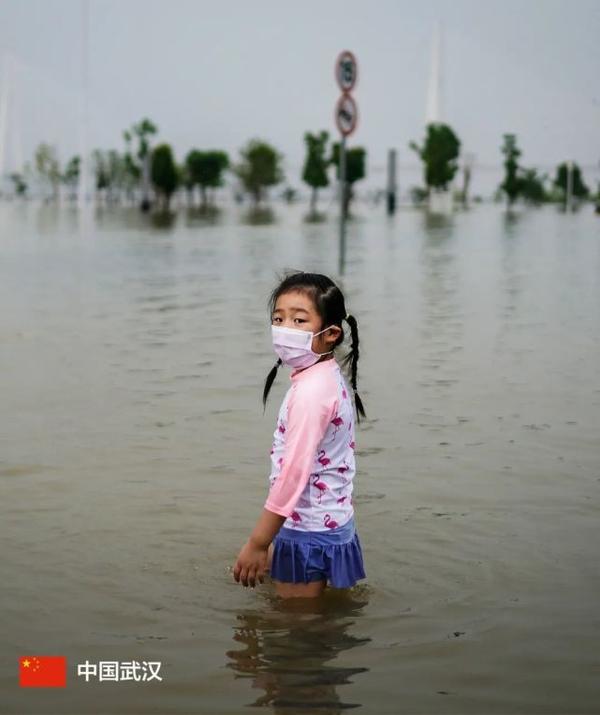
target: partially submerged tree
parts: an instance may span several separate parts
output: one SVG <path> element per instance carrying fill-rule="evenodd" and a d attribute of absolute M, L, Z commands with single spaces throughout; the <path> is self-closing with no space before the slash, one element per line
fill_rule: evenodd
<path fill-rule="evenodd" d="M 570 163 L 571 177 L 571 186 L 572 198 L 579 200 L 585 200 L 589 195 L 589 190 L 583 180 L 581 169 L 575 162 Z M 569 162 L 563 162 L 557 168 L 554 181 L 554 185 L 559 192 L 562 199 L 566 202 L 568 193 L 569 175 Z"/>
<path fill-rule="evenodd" d="M 130 173 L 141 179 L 142 191 L 141 209 L 146 212 L 150 207 L 150 198 L 149 194 L 150 184 L 150 176 L 151 152 L 150 137 L 158 132 L 158 130 L 155 124 L 146 117 L 136 124 L 132 125 L 131 129 L 124 132 L 124 138 L 127 146 L 126 161 Z M 130 146 L 133 136 L 137 137 L 138 142 L 137 151 L 135 155 L 131 152 Z"/>
<path fill-rule="evenodd" d="M 26 194 L 28 186 L 24 173 L 14 172 L 9 177 L 13 184 L 14 190 L 16 195 L 23 198 Z"/>
<path fill-rule="evenodd" d="M 256 208 L 264 196 L 267 187 L 281 183 L 283 176 L 281 165 L 282 157 L 276 149 L 267 143 L 257 139 L 253 139 L 240 151 L 241 161 L 234 169 L 235 174 L 239 177 L 245 189 L 252 197 Z"/>
<path fill-rule="evenodd" d="M 155 189 L 162 199 L 162 208 L 168 212 L 171 197 L 178 185 L 179 179 L 179 172 L 174 160 L 171 148 L 168 144 L 161 144 L 154 148 L 151 155 L 151 179 Z"/>
<path fill-rule="evenodd" d="M 55 201 L 58 197 L 59 185 L 61 177 L 60 166 L 55 147 L 45 143 L 40 143 L 35 152 L 34 161 L 37 172 L 43 182 L 47 182 L 50 186 L 52 190 L 52 197 Z"/>
<path fill-rule="evenodd" d="M 548 194 L 545 187 L 545 184 L 548 178 L 547 175 L 538 176 L 536 168 L 524 169 L 520 175 L 520 193 L 524 201 L 534 204 L 539 204 L 548 200 Z"/>
<path fill-rule="evenodd" d="M 326 157 L 327 144 L 329 136 L 327 131 L 322 131 L 318 134 L 313 134 L 306 132 L 304 136 L 307 151 L 302 176 L 303 181 L 312 188 L 310 208 L 311 214 L 315 215 L 317 203 L 317 195 L 318 189 L 328 186 L 329 182 L 327 174 L 328 161 Z"/>
<path fill-rule="evenodd" d="M 95 149 L 92 153 L 96 190 L 109 201 L 114 201 L 119 199 L 122 190 L 129 191 L 134 181 L 130 172 L 131 164 L 128 165 L 127 154 L 122 155 L 115 150 L 106 150 Z"/>
<path fill-rule="evenodd" d="M 503 145 L 501 150 L 505 158 L 504 164 L 505 170 L 505 176 L 500 188 L 507 197 L 507 208 L 509 209 L 521 193 L 522 185 L 522 181 L 519 172 L 520 168 L 518 164 L 518 159 L 521 153 L 517 146 L 516 136 L 513 134 L 505 134 L 503 137 Z"/>
<path fill-rule="evenodd" d="M 70 189 L 72 199 L 76 194 L 80 172 L 80 166 L 81 162 L 80 157 L 76 155 L 71 158 L 65 167 L 61 177 L 62 182 Z"/>
<path fill-rule="evenodd" d="M 205 209 L 207 205 L 207 189 L 222 186 L 223 182 L 223 173 L 229 166 L 229 158 L 226 152 L 218 150 L 214 150 L 202 151 L 194 149 L 189 152 L 185 162 L 186 176 L 189 183 L 199 186 L 202 198 L 202 205 Z"/>
<path fill-rule="evenodd" d="M 416 152 L 423 162 L 424 166 L 424 179 L 428 192 L 432 189 L 439 191 L 446 190 L 453 179 L 458 169 L 458 158 L 460 150 L 460 141 L 452 129 L 445 123 L 429 123 L 427 127 L 426 139 L 421 147 L 413 141 L 409 143 L 410 148 Z"/>

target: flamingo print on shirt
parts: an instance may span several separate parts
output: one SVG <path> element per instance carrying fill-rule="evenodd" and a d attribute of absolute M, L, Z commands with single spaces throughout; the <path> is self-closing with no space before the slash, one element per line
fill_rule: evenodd
<path fill-rule="evenodd" d="M 327 490 L 327 486 L 324 482 L 320 482 L 319 479 L 318 474 L 310 475 L 315 477 L 314 478 L 313 484 L 319 491 L 318 498 L 318 502 L 320 505 L 321 501 L 321 497 L 323 492 Z"/>
<path fill-rule="evenodd" d="M 306 369 L 292 371 L 290 377 L 291 385 L 285 395 L 278 414 L 271 456 L 270 490 L 264 507 L 287 518 L 282 526 L 308 531 L 326 531 L 344 525 L 354 514 L 352 496 L 355 471 L 354 408 L 344 376 L 335 358 L 318 362 Z"/>
<path fill-rule="evenodd" d="M 333 432 L 332 439 L 334 439 L 340 425 L 343 424 L 343 419 L 339 416 L 335 416 L 331 422 L 335 427 L 335 429 Z"/>
<path fill-rule="evenodd" d="M 331 520 L 330 514 L 326 514 L 324 518 L 324 522 L 327 527 L 328 528 L 332 529 L 337 527 L 338 525 L 337 521 Z"/>

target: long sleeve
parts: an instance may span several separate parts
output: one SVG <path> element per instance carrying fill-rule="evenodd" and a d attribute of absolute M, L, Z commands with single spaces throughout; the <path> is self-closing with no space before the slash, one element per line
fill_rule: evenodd
<path fill-rule="evenodd" d="M 328 390 L 323 391 L 323 382 L 311 380 L 296 385 L 291 394 L 288 403 L 288 415 L 281 471 L 270 490 L 264 506 L 268 510 L 283 516 L 289 517 L 309 479 L 316 454 L 316 450 L 325 433 L 337 407 L 337 396 Z"/>

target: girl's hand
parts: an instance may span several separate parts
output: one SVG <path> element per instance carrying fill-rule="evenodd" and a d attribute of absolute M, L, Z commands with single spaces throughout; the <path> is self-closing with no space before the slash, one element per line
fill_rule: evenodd
<path fill-rule="evenodd" d="M 239 553 L 233 572 L 234 578 L 236 582 L 241 582 L 246 588 L 249 584 L 254 589 L 257 577 L 260 583 L 264 583 L 264 574 L 267 567 L 268 547 L 262 547 L 248 540 Z"/>

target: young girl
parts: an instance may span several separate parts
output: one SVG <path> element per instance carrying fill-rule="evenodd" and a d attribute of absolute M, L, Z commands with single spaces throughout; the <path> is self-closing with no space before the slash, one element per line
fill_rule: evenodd
<path fill-rule="evenodd" d="M 352 496 L 355 459 L 354 413 L 350 389 L 332 352 L 344 339 L 343 320 L 350 326 L 351 349 L 341 362 L 349 365 L 358 421 L 366 414 L 357 391 L 358 331 L 355 317 L 347 315 L 342 293 L 332 280 L 321 274 L 298 272 L 287 276 L 269 297 L 273 346 L 279 359 L 266 379 L 263 395 L 264 406 L 279 365 L 291 366 L 291 384 L 280 407 L 271 452 L 270 488 L 262 514 L 248 540 L 239 553 L 234 569 L 235 581 L 254 588 L 257 580 L 263 584 L 265 571 L 269 569 L 278 595 L 284 598 L 320 596 L 329 581 L 334 588 L 349 588 L 365 576 L 361 546 L 355 527 Z"/>

